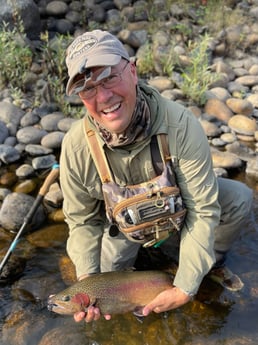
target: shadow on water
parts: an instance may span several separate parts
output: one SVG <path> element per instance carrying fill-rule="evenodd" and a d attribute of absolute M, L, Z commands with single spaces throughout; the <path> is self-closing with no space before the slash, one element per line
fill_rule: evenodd
<path fill-rule="evenodd" d="M 204 279 L 198 294 L 195 299 L 184 307 L 169 312 L 165 314 L 152 314 L 140 322 L 131 313 L 113 316 L 109 322 L 102 319 L 97 322 L 89 324 L 82 323 L 76 324 L 71 317 L 54 314 L 47 310 L 46 301 L 48 296 L 63 289 L 66 285 L 63 275 L 70 275 L 66 266 L 60 267 L 60 263 L 65 255 L 65 240 L 67 236 L 67 228 L 65 224 L 45 224 L 44 228 L 47 235 L 39 240 L 36 236 L 26 237 L 18 244 L 15 254 L 18 261 L 20 257 L 26 258 L 26 266 L 22 276 L 11 283 L 0 285 L 0 345 L 64 345 L 68 344 L 79 345 L 162 345 L 202 345 L 206 344 L 233 345 L 256 345 L 258 336 L 258 241 L 258 191 L 255 182 L 247 180 L 246 182 L 254 191 L 254 213 L 246 223 L 239 240 L 232 249 L 228 258 L 228 266 L 234 271 L 238 273 L 245 284 L 244 290 L 237 293 L 226 291 L 215 283 Z M 4 255 L 10 243 L 10 237 L 1 229 L 0 246 L 0 254 Z M 244 181 L 244 177 L 240 175 L 233 178 Z"/>

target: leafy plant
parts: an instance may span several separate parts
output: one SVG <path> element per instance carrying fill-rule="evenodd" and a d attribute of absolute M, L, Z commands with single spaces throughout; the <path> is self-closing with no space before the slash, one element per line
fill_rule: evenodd
<path fill-rule="evenodd" d="M 181 89 L 185 95 L 198 104 L 203 105 L 206 101 L 205 97 L 205 93 L 213 82 L 218 79 L 218 75 L 211 72 L 209 62 L 209 56 L 208 51 L 210 38 L 207 34 L 202 36 L 199 42 L 198 41 L 189 43 L 189 64 L 183 71 L 182 75 L 183 81 L 181 87 Z"/>
<path fill-rule="evenodd" d="M 8 24 L 4 23 L 0 32 L 0 78 L 2 86 L 3 87 L 7 86 L 10 87 L 23 89 L 24 80 L 27 72 L 32 64 L 33 53 L 30 47 L 26 41 L 26 36 L 24 33 L 24 28 L 21 21 L 18 21 L 16 26 L 11 31 L 8 27 Z"/>
<path fill-rule="evenodd" d="M 75 116 L 73 117 L 81 116 L 81 111 L 70 106 L 69 102 L 65 99 L 65 87 L 67 79 L 67 70 L 65 62 L 65 55 L 66 49 L 71 40 L 70 35 L 58 35 L 54 38 L 50 40 L 48 32 L 41 34 L 41 39 L 43 43 L 41 49 L 41 56 L 44 69 L 47 73 L 46 77 L 48 84 L 50 90 L 51 96 L 58 105 L 61 111 L 65 114 Z"/>

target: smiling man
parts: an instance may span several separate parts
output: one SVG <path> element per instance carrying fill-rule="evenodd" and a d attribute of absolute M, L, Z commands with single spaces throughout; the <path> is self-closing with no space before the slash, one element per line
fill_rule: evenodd
<path fill-rule="evenodd" d="M 77 37 L 67 50 L 66 64 L 68 68 L 69 80 L 67 86 L 67 95 L 78 94 L 86 108 L 85 118 L 76 122 L 66 135 L 63 142 L 60 163 L 60 178 L 64 199 L 63 209 L 69 229 L 69 237 L 67 243 L 67 251 L 75 266 L 78 279 L 83 279 L 94 273 L 121 270 L 133 266 L 141 245 L 148 246 L 155 245 L 169 256 L 177 259 L 178 269 L 173 283 L 173 287 L 161 293 L 143 309 L 143 315 L 148 315 L 151 311 L 160 312 L 179 307 L 190 301 L 197 292 L 203 278 L 210 272 L 215 280 L 227 288 L 235 291 L 244 286 L 239 277 L 233 274 L 225 265 L 226 255 L 232 244 L 237 238 L 250 211 L 252 202 L 252 194 L 249 188 L 240 182 L 219 178 L 214 175 L 209 145 L 201 126 L 192 113 L 179 104 L 164 98 L 153 88 L 138 81 L 136 66 L 131 60 L 122 43 L 113 35 L 105 31 L 96 30 Z M 75 315 L 76 322 L 84 319 L 88 322 L 99 319 L 101 314 L 99 309 L 93 306 L 87 309 L 87 313 L 80 312 Z M 163 157 L 159 144 L 160 134 L 165 135 L 167 146 L 169 153 Z M 111 173 L 111 180 L 103 178 L 99 166 L 105 161 Z M 120 213 L 113 210 L 114 206 L 127 204 Z M 90 144 L 89 136 L 96 138 L 95 145 Z M 101 153 L 94 154 L 96 146 L 100 146 Z M 110 319 L 111 315 L 105 315 L 105 319 Z"/>

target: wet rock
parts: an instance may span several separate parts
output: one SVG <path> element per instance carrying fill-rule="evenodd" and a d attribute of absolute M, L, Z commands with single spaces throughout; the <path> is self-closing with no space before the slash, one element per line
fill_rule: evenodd
<path fill-rule="evenodd" d="M 26 266 L 26 260 L 23 258 L 12 255 L 6 263 L 1 273 L 0 274 L 0 282 L 1 284 L 5 283 L 9 283 L 13 282 L 20 277 L 24 270 Z M 1 261 L 3 258 L 2 256 Z"/>
<path fill-rule="evenodd" d="M 228 122 L 228 126 L 234 131 L 237 133 L 245 135 L 254 135 L 254 134 L 257 129 L 257 125 L 255 119 L 247 117 L 247 116 L 239 114 L 240 115 L 235 115 L 231 117 L 231 118 Z"/>
<path fill-rule="evenodd" d="M 52 225 L 46 226 L 44 227 L 39 230 L 29 234 L 26 238 L 32 245 L 43 248 L 60 246 L 64 244 L 67 239 L 68 235 L 68 229 L 66 224 L 54 224 L 56 225 Z"/>
<path fill-rule="evenodd" d="M 32 340 L 36 345 L 44 333 L 44 331 L 47 321 L 46 316 L 39 314 L 35 313 L 34 309 L 27 306 L 19 310 L 16 310 L 10 313 L 5 322 L 3 326 L 3 340 L 4 344 L 13 345 L 27 345 L 32 342 L 29 341 Z"/>
<path fill-rule="evenodd" d="M 66 285 L 70 286 L 71 285 L 77 281 L 75 266 L 74 265 L 69 257 L 64 255 L 65 256 L 60 257 L 59 262 L 59 267 L 61 274 L 62 278 Z"/>
<path fill-rule="evenodd" d="M 7 195 L 11 193 L 11 190 L 7 188 L 0 188 L 0 201 L 3 201 Z"/>
<path fill-rule="evenodd" d="M 21 181 L 14 187 L 13 192 L 20 193 L 30 194 L 31 193 L 35 191 L 36 191 L 37 185 L 37 181 L 34 179 L 26 179 L 28 180 Z"/>
<path fill-rule="evenodd" d="M 57 209 L 59 210 L 50 211 L 48 214 L 48 218 L 51 222 L 60 223 L 65 221 L 65 217 L 62 209 Z"/>
<path fill-rule="evenodd" d="M 65 325 L 67 326 L 53 328 L 53 329 L 47 332 L 42 338 L 38 345 L 71 345 L 69 344 L 78 345 L 84 344 L 87 345 L 92 345 L 96 344 L 97 345 L 97 343 L 88 339 L 87 340 L 87 335 L 80 329 L 81 331 L 75 330 L 80 326 L 78 325 L 69 326 Z"/>
<path fill-rule="evenodd" d="M 0 178 L 0 184 L 6 187 L 11 187 L 16 183 L 18 179 L 15 172 L 13 172 L 9 171 L 11 172 L 6 172 L 1 175 Z"/>
<path fill-rule="evenodd" d="M 0 225 L 5 229 L 13 232 L 17 232 L 20 228 L 24 222 L 24 218 L 28 215 L 28 213 L 31 209 L 34 202 L 35 198 L 29 195 L 21 193 L 14 193 L 7 195 L 3 202 L 2 206 L 0 210 Z M 27 231 L 38 228 L 43 222 L 46 218 L 42 205 L 39 206 L 27 227 Z"/>

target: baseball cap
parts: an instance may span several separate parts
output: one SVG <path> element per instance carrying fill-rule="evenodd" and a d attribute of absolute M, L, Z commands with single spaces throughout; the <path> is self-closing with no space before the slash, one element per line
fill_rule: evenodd
<path fill-rule="evenodd" d="M 87 74 L 90 68 L 97 66 L 113 66 L 118 64 L 122 58 L 123 58 L 129 61 L 130 58 L 128 53 L 121 42 L 117 37 L 106 31 L 98 30 L 93 30 L 93 31 L 84 33 L 76 38 L 67 49 L 66 56 L 66 63 L 68 70 L 69 79 L 66 88 L 67 95 L 70 95 L 74 93 L 78 93 L 77 88 L 73 87 L 75 82 L 75 77 L 79 74 Z"/>

